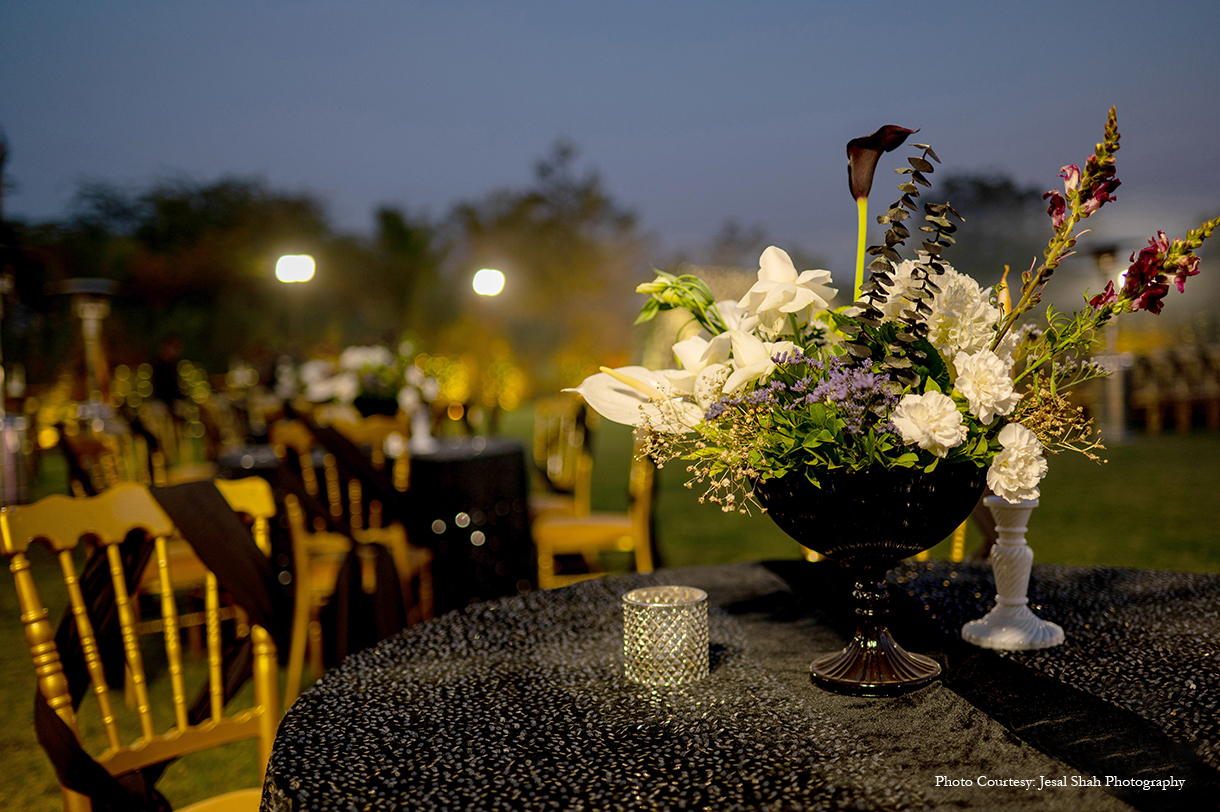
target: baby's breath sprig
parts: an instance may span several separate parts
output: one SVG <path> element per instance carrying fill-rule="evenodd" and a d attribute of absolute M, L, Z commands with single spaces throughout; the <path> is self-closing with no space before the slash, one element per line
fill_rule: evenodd
<path fill-rule="evenodd" d="M 1028 391 L 1024 395 L 1010 419 L 1026 427 L 1036 435 L 1046 451 L 1053 454 L 1063 450 L 1074 451 L 1095 462 L 1105 462 L 1095 452 L 1104 450 L 1104 446 L 1099 436 L 1095 433 L 1092 419 L 1084 415 L 1083 408 L 1072 404 L 1066 397 L 1053 391 L 1041 372 L 1035 372 Z"/>

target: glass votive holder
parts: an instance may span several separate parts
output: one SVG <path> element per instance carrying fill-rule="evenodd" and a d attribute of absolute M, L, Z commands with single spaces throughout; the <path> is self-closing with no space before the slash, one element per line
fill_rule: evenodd
<path fill-rule="evenodd" d="M 697 681 L 707 676 L 709 671 L 709 649 L 707 607 L 707 593 L 699 589 L 680 586 L 657 586 L 633 590 L 622 596 L 624 619 L 624 670 L 626 678 L 637 683 L 654 686 L 672 686 Z"/>

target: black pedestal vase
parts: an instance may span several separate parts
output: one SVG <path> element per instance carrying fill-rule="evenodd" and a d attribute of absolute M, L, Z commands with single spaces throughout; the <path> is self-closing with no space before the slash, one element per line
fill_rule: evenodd
<path fill-rule="evenodd" d="M 778 526 L 802 545 L 847 568 L 855 582 L 853 596 L 859 621 L 853 639 L 842 651 L 821 657 L 810 664 L 813 683 L 833 692 L 866 696 L 884 696 L 904 693 L 926 685 L 939 676 L 941 667 L 931 658 L 907 652 L 891 637 L 886 620 L 889 599 L 885 572 L 905 558 L 932 547 L 947 536 L 970 514 L 983 490 L 986 469 L 970 463 L 942 464 L 931 472 L 907 468 L 816 471 L 820 486 L 812 483 L 799 471 L 790 471 L 785 477 L 755 483 L 755 495 Z"/>

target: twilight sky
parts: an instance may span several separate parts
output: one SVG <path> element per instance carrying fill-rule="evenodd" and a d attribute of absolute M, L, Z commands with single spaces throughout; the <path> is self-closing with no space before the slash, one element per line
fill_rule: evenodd
<path fill-rule="evenodd" d="M 1134 249 L 1158 226 L 1177 233 L 1220 210 L 1220 2 L 892 2 L 880 0 L 578 2 L 230 0 L 191 2 L 8 0 L 0 5 L 0 123 L 10 142 L 8 215 L 37 219 L 63 215 L 79 180 L 104 180 L 135 187 L 166 176 L 211 181 L 225 175 L 258 175 L 279 189 L 320 195 L 341 230 L 369 231 L 373 206 L 391 202 L 440 216 L 456 201 L 528 184 L 534 163 L 561 136 L 580 146 L 582 167 L 598 169 L 617 202 L 635 210 L 662 250 L 701 247 L 727 218 L 764 227 L 776 242 L 826 256 L 840 279 L 850 272 L 855 217 L 845 178 L 845 142 L 887 123 L 919 127 L 945 162 L 940 172 L 999 170 L 1045 190 L 1057 186 L 1060 165 L 1085 162 L 1114 103 L 1123 135 L 1118 201 L 1088 223 Z M 883 163 L 873 195 L 875 211 L 894 196 L 891 169 L 904 161 L 906 150 Z"/>

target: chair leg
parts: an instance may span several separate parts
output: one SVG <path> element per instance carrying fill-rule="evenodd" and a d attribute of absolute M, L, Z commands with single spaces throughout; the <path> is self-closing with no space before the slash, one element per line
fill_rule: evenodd
<path fill-rule="evenodd" d="M 419 572 L 419 606 L 422 619 L 427 620 L 434 618 L 434 605 L 432 575 L 430 563 L 425 563 Z"/>
<path fill-rule="evenodd" d="M 311 674 L 311 680 L 319 680 L 324 672 L 322 637 L 322 626 L 319 619 L 315 616 L 310 620 L 308 636 Z"/>

